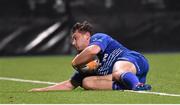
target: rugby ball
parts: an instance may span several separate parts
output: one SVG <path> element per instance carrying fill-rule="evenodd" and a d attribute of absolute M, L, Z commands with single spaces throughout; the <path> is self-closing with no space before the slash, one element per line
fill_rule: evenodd
<path fill-rule="evenodd" d="M 99 68 L 100 62 L 98 58 L 99 57 L 94 57 L 96 58 L 94 59 L 85 65 L 81 68 L 80 69 L 81 72 L 91 72 L 95 70 L 97 70 L 98 66 Z"/>

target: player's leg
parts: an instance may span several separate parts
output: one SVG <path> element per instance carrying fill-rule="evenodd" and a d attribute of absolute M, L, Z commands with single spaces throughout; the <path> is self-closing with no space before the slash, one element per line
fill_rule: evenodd
<path fill-rule="evenodd" d="M 112 75 L 110 74 L 111 75 L 99 76 L 89 76 L 84 78 L 82 83 L 82 87 L 85 89 L 90 90 L 112 90 L 112 86 L 113 82 L 112 79 Z"/>
<path fill-rule="evenodd" d="M 83 79 L 83 83 L 82 87 L 85 89 L 90 90 L 124 90 L 128 88 L 123 84 L 119 82 L 115 81 L 112 81 L 112 74 L 108 74 L 110 75 L 100 76 L 90 76 Z"/>
<path fill-rule="evenodd" d="M 124 83 L 125 86 L 129 88 L 127 89 L 138 90 L 150 90 L 151 88 L 151 86 L 149 85 L 145 85 L 141 83 L 145 83 L 147 73 L 149 68 L 148 69 L 148 64 L 146 59 L 142 56 L 132 55 L 127 55 L 129 56 L 125 57 L 120 61 L 118 61 L 114 64 L 113 71 L 112 75 L 114 80 Z"/>
<path fill-rule="evenodd" d="M 124 83 L 125 86 L 129 89 L 134 89 L 139 82 L 139 80 L 135 74 L 136 74 L 136 68 L 134 64 L 128 61 L 118 61 L 114 64 L 113 69 L 112 77 L 113 75 L 113 80 L 118 81 Z"/>

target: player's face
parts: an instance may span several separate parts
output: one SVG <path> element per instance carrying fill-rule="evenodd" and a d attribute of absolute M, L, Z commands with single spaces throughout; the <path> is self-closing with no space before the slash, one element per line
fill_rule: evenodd
<path fill-rule="evenodd" d="M 80 32 L 77 30 L 73 33 L 72 38 L 72 45 L 79 51 L 81 51 L 85 49 L 89 44 L 90 39 L 90 35 L 89 32 Z"/>

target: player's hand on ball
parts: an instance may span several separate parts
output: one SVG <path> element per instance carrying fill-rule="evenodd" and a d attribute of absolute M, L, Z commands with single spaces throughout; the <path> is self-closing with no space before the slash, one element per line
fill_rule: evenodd
<path fill-rule="evenodd" d="M 76 68 L 74 69 L 80 72 L 84 72 L 82 73 L 88 72 L 89 73 L 95 71 L 93 70 L 97 70 L 97 69 L 100 65 L 99 59 L 96 57 L 96 58 L 85 65 L 79 68 Z"/>
<path fill-rule="evenodd" d="M 85 67 L 80 68 L 81 70 L 86 71 L 91 71 L 96 70 L 99 66 L 99 61 L 100 60 L 96 59 L 92 61 L 91 61 L 84 66 Z"/>

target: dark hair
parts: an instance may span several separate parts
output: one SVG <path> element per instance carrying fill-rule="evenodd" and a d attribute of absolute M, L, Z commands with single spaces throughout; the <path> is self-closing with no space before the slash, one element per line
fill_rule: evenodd
<path fill-rule="evenodd" d="M 90 32 L 88 33 L 92 34 L 92 25 L 86 21 L 85 21 L 82 23 L 77 22 L 73 27 L 72 30 L 73 34 L 76 30 L 84 32 Z"/>

